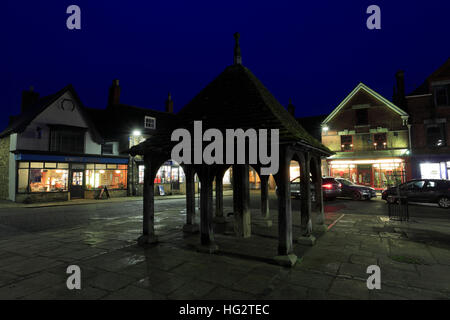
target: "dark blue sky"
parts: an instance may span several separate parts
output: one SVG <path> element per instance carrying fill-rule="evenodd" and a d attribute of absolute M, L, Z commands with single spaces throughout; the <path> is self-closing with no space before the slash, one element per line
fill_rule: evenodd
<path fill-rule="evenodd" d="M 363 82 L 391 100 L 395 71 L 401 68 L 406 72 L 407 92 L 421 84 L 427 76 L 450 56 L 449 25 L 450 0 L 408 1 L 269 1 L 196 1 L 113 1 L 99 0 L 17 1 L 7 0 L 2 9 L 1 27 L 3 40 L 0 85 L 2 115 L 0 127 L 6 126 L 8 115 L 19 113 L 21 92 L 32 84 L 41 95 L 51 94 L 72 82 L 86 107 L 105 108 L 108 88 L 114 78 L 120 79 L 123 103 L 163 110 L 167 92 L 171 90 L 177 112 L 233 60 L 234 32 L 240 32 L 243 62 L 269 89 L 284 106 L 291 97 L 297 108 L 296 116 L 304 116 L 329 113 L 359 82 Z M 82 12 L 82 29 L 77 32 L 66 29 L 66 8 L 72 4 L 80 5 Z M 382 12 L 382 30 L 371 31 L 366 28 L 366 8 L 372 4 L 380 5 Z"/>

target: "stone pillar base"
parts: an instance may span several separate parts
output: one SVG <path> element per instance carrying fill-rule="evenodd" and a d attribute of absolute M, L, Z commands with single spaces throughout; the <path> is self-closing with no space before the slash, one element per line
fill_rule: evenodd
<path fill-rule="evenodd" d="M 209 245 L 198 245 L 197 247 L 197 251 L 203 253 L 213 254 L 218 252 L 219 250 L 219 249 L 218 245 L 214 243 L 210 243 Z"/>
<path fill-rule="evenodd" d="M 298 238 L 296 242 L 301 245 L 312 246 L 316 243 L 316 238 L 312 235 L 308 235 L 310 236 L 302 236 Z"/>
<path fill-rule="evenodd" d="M 158 240 L 157 236 L 153 234 L 154 235 L 142 235 L 137 239 L 138 245 L 143 246 L 141 245 L 154 244 L 158 242 Z"/>
<path fill-rule="evenodd" d="M 199 231 L 199 225 L 197 224 L 185 224 L 183 227 L 183 232 L 186 233 L 198 233 Z"/>
<path fill-rule="evenodd" d="M 219 217 L 214 217 L 213 220 L 214 223 L 219 224 L 225 224 L 226 222 L 226 218 L 223 216 L 217 216 Z"/>
<path fill-rule="evenodd" d="M 293 267 L 296 263 L 298 259 L 296 255 L 294 254 L 291 254 L 287 255 L 277 256 L 273 258 L 276 264 L 280 265 L 284 267 Z"/>

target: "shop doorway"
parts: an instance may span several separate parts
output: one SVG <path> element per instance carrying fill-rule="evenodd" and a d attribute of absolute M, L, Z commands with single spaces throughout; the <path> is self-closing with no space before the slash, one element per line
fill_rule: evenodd
<path fill-rule="evenodd" d="M 368 186 L 372 186 L 372 165 L 357 165 L 357 176 L 358 184 Z"/>
<path fill-rule="evenodd" d="M 72 173 L 70 188 L 70 195 L 71 199 L 79 199 L 84 198 L 84 170 L 80 169 L 74 169 L 73 168 Z"/>

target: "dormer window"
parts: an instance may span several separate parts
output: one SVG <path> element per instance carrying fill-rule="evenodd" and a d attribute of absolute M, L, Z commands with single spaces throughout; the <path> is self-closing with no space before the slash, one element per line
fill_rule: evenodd
<path fill-rule="evenodd" d="M 147 129 L 156 129 L 156 119 L 152 117 L 149 116 L 145 116 L 144 127 Z"/>

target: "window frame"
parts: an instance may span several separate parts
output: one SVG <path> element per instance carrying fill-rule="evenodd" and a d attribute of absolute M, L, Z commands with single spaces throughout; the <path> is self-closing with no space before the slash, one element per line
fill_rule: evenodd
<path fill-rule="evenodd" d="M 444 85 L 436 85 L 438 86 L 434 86 L 433 91 L 434 98 L 434 102 L 436 107 L 443 107 L 450 106 L 450 102 L 449 91 L 450 86 Z M 438 103 L 438 93 L 437 95 L 438 90 L 444 90 L 445 92 L 445 96 L 446 100 L 445 104 L 442 104 Z"/>
<path fill-rule="evenodd" d="M 341 152 L 353 152 L 354 150 L 353 135 L 342 135 L 340 136 L 341 140 L 340 142 L 341 144 Z M 344 143 L 343 140 L 344 137 L 349 137 L 351 138 L 351 142 L 349 143 Z M 347 144 L 350 148 L 348 149 L 346 148 Z"/>
<path fill-rule="evenodd" d="M 375 150 L 383 150 L 387 149 L 387 133 L 383 132 L 385 133 L 374 133 L 373 139 L 374 143 L 374 146 Z M 377 137 L 384 137 L 384 139 L 377 139 Z"/>
<path fill-rule="evenodd" d="M 156 118 L 154 117 L 149 116 L 145 116 L 144 121 L 144 127 L 145 129 L 149 129 L 156 130 Z M 149 120 L 153 121 L 153 126 L 147 125 L 147 120 Z"/>
<path fill-rule="evenodd" d="M 65 193 L 70 192 L 70 172 L 71 170 L 69 165 L 67 168 L 60 167 L 61 164 L 70 164 L 66 162 L 56 162 L 56 167 L 57 168 L 46 168 L 46 163 L 55 163 L 54 161 L 16 161 L 16 183 L 15 190 L 16 194 L 40 194 L 61 193 Z M 67 183 L 66 190 L 50 191 L 44 191 L 46 192 L 39 191 L 35 192 L 31 191 L 30 176 L 30 170 L 62 170 L 67 171 Z M 27 170 L 28 174 L 26 192 L 19 191 L 19 170 Z M 30 163 L 42 163 L 42 167 L 32 167 Z M 28 163 L 28 167 L 21 167 L 20 164 L 23 163 Z"/>

